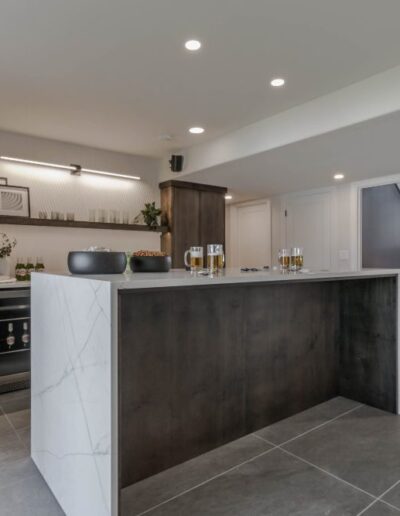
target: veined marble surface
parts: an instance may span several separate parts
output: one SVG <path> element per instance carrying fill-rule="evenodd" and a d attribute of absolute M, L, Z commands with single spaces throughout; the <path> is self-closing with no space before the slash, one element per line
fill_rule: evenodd
<path fill-rule="evenodd" d="M 109 283 L 92 279 L 84 282 L 76 278 L 35 274 L 32 280 L 32 436 L 32 458 L 65 512 L 69 516 L 108 516 L 112 513 L 111 400 L 111 337 L 111 289 Z"/>
<path fill-rule="evenodd" d="M 0 282 L 0 290 L 21 289 L 21 288 L 25 289 L 29 289 L 31 285 L 31 283 L 27 281 L 14 281 L 10 282 L 6 281 L 8 282 Z"/>
<path fill-rule="evenodd" d="M 80 280 L 97 280 L 111 284 L 116 290 L 125 289 L 158 288 L 162 287 L 195 286 L 218 284 L 237 283 L 275 282 L 286 281 L 305 281 L 324 280 L 345 279 L 369 277 L 391 276 L 400 274 L 400 269 L 366 269 L 358 271 L 340 272 L 316 272 L 312 271 L 295 273 L 287 273 L 283 274 L 278 271 L 241 272 L 240 269 L 227 269 L 221 273 L 212 277 L 208 276 L 194 275 L 182 269 L 176 269 L 166 273 L 134 273 L 111 275 L 79 275 L 62 274 L 61 277 L 76 278 Z M 52 276 L 60 276 L 57 274 L 48 274 Z M 45 275 L 48 273 L 39 273 Z"/>

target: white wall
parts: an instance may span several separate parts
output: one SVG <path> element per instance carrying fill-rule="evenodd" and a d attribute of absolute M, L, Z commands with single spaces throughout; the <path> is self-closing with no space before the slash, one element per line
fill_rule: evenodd
<path fill-rule="evenodd" d="M 330 188 L 331 196 L 331 256 L 332 270 L 355 270 L 361 267 L 361 210 L 360 201 L 362 188 L 400 182 L 400 174 L 375 178 L 357 182 L 341 184 Z M 272 261 L 273 265 L 277 265 L 278 261 L 277 257 L 279 248 L 286 246 L 285 223 L 284 211 L 288 195 L 271 197 L 271 237 Z M 301 195 L 309 193 L 314 193 L 319 190 L 297 192 Z M 226 217 L 231 218 L 229 210 Z M 320 189 L 325 192 L 328 189 Z"/>
<path fill-rule="evenodd" d="M 303 191 L 288 195 L 270 197 L 271 217 L 271 245 L 272 265 L 278 265 L 278 249 L 287 246 L 286 240 L 285 219 L 284 211 L 289 197 L 296 195 L 314 194 L 319 191 L 330 192 L 331 215 L 330 219 L 331 249 L 331 262 L 333 270 L 353 270 L 357 268 L 359 259 L 358 248 L 358 197 L 359 183 L 353 183 L 340 185 L 327 189 Z M 236 214 L 235 205 L 231 205 L 227 210 L 227 244 L 228 266 L 236 263 L 234 240 L 233 234 Z M 268 229 L 269 221 L 260 221 L 256 231 L 264 233 Z"/>
<path fill-rule="evenodd" d="M 132 219 L 142 208 L 145 202 L 154 201 L 159 205 L 158 172 L 158 161 L 148 158 L 107 151 L 61 142 L 0 131 L 0 154 L 27 159 L 64 164 L 76 163 L 91 168 L 141 176 L 142 181 L 135 181 L 87 175 L 76 177 L 64 171 L 0 161 L 0 177 L 7 177 L 10 185 L 26 186 L 30 188 L 31 208 L 31 216 L 37 217 L 39 211 L 46 211 L 50 215 L 50 211 L 75 212 L 75 220 L 89 220 L 89 209 L 111 209 L 128 212 Z M 12 255 L 12 266 L 17 256 L 24 258 L 42 256 L 48 269 L 55 271 L 66 271 L 66 257 L 69 250 L 83 249 L 91 245 L 101 245 L 117 250 L 131 250 L 143 248 L 156 250 L 160 248 L 160 239 L 159 234 L 125 231 L 19 226 L 0 224 L 0 232 L 6 232 L 9 236 L 17 238 L 18 244 Z"/>
<path fill-rule="evenodd" d="M 354 270 L 357 266 L 358 261 L 357 236 L 357 190 L 354 184 L 345 184 L 327 189 L 304 191 L 284 196 L 271 197 L 272 226 L 272 251 L 273 263 L 277 265 L 278 249 L 286 246 L 285 223 L 285 219 L 284 212 L 288 198 L 292 196 L 312 194 L 320 192 L 330 192 L 330 201 L 331 207 L 330 226 L 329 230 L 331 235 L 330 250 L 331 248 L 331 268 L 334 270 Z"/>

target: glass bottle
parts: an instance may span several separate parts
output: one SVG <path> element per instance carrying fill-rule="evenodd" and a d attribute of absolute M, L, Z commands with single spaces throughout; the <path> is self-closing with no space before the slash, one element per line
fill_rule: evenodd
<path fill-rule="evenodd" d="M 23 325 L 23 332 L 21 337 L 21 341 L 22 341 L 24 347 L 28 347 L 30 341 L 30 337 L 28 329 L 28 322 L 24 322 Z"/>
<path fill-rule="evenodd" d="M 13 332 L 14 328 L 13 327 L 13 323 L 9 323 L 8 326 L 8 334 L 6 338 L 6 342 L 10 350 L 15 343 L 15 337 Z"/>
<path fill-rule="evenodd" d="M 35 268 L 32 260 L 29 256 L 27 259 L 26 270 L 26 281 L 30 281 L 31 279 L 31 273 L 34 272 Z"/>
<path fill-rule="evenodd" d="M 37 257 L 36 259 L 35 272 L 43 272 L 45 269 L 44 262 L 42 257 Z"/>
<path fill-rule="evenodd" d="M 26 266 L 23 262 L 21 258 L 17 258 L 17 264 L 16 262 L 15 272 L 16 280 L 19 281 L 25 281 L 26 279 Z"/>

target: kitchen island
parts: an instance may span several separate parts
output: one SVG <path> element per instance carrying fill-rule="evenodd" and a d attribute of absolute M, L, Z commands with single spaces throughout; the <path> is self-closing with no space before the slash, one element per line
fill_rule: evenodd
<path fill-rule="evenodd" d="M 32 458 L 67 515 L 118 515 L 123 490 L 138 481 L 333 397 L 339 394 L 398 414 L 398 270 L 371 270 L 356 272 L 281 275 L 273 272 L 244 273 L 229 269 L 223 275 L 214 277 L 194 277 L 182 270 L 163 274 L 138 274 L 107 276 L 32 275 Z"/>

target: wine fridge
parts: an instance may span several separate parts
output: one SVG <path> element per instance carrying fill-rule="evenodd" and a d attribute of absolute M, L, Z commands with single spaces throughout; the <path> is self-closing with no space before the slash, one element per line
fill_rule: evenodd
<path fill-rule="evenodd" d="M 30 293 L 29 289 L 23 288 L 2 288 L 0 291 L 0 393 L 21 389 L 29 387 L 30 373 Z"/>

